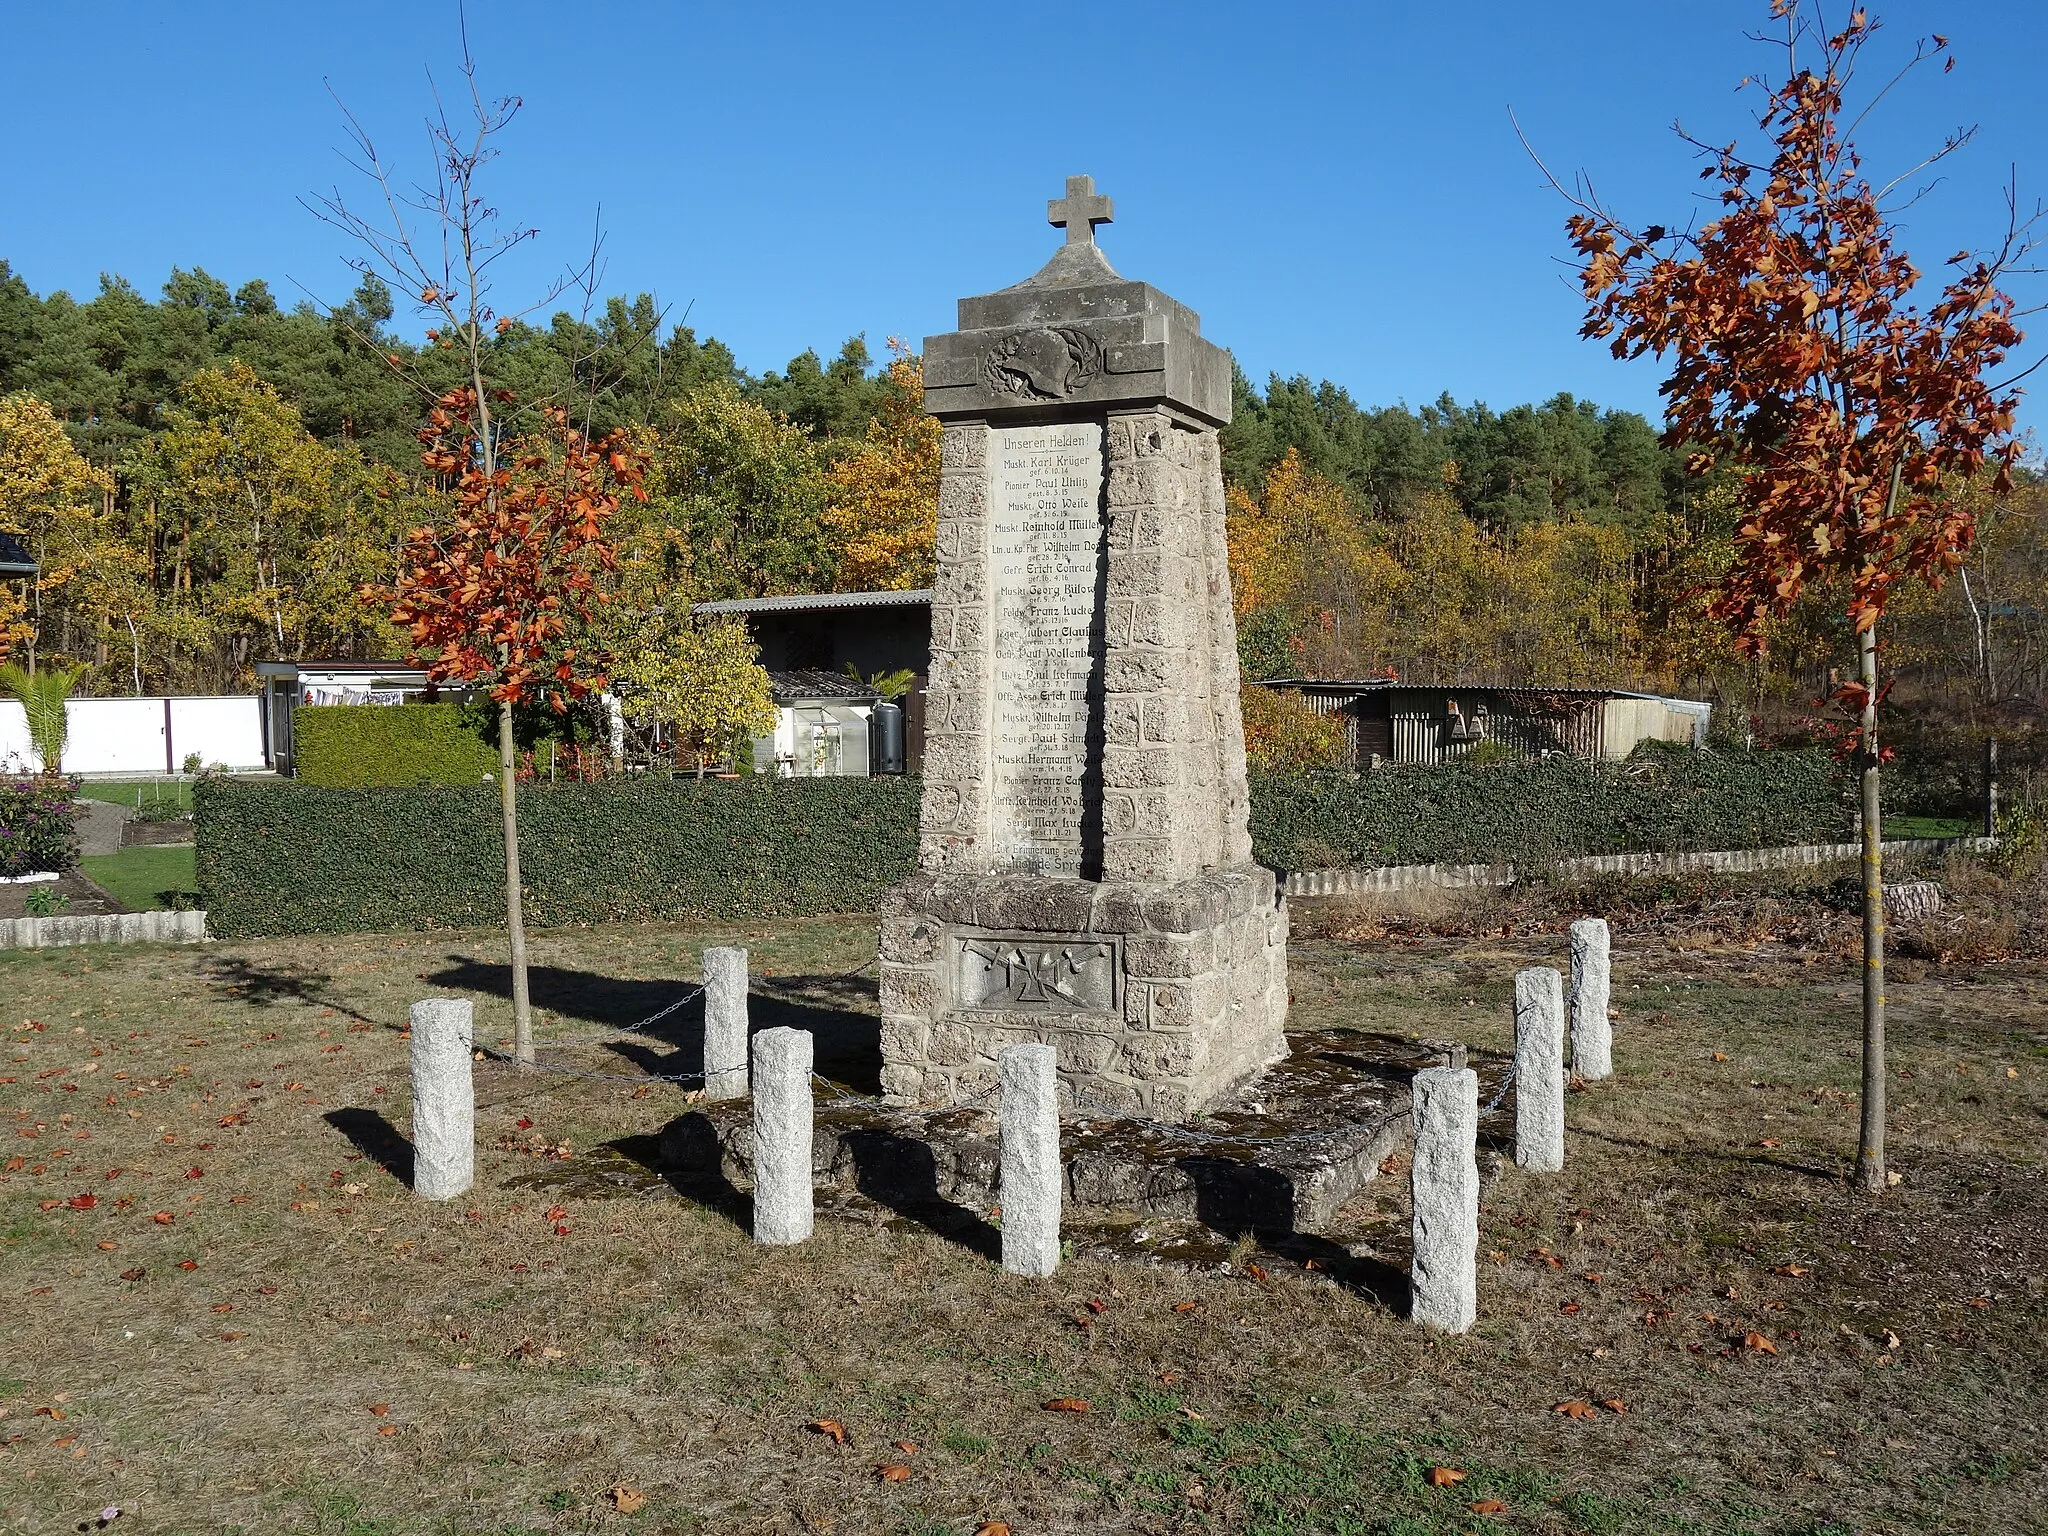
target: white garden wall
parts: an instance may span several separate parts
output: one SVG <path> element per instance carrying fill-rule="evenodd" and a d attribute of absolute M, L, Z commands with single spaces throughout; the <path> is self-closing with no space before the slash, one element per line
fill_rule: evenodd
<path fill-rule="evenodd" d="M 197 753 L 205 765 L 241 770 L 262 769 L 264 761 L 259 699 L 254 696 L 168 698 L 76 698 L 67 702 L 69 737 L 62 764 L 68 772 L 86 774 L 118 773 L 159 774 L 179 772 L 187 755 Z M 0 701 L 0 768 L 35 770 L 43 765 L 30 744 L 23 708 L 17 700 Z"/>

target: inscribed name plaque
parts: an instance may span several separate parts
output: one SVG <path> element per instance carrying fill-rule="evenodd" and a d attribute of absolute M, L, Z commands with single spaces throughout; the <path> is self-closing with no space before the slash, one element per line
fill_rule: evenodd
<path fill-rule="evenodd" d="M 989 588 L 992 625 L 992 837 L 998 867 L 1020 872 L 1070 876 L 1088 873 L 1086 778 L 1090 765 L 1090 729 L 1099 693 L 1102 630 L 1100 598 L 1105 532 L 1102 516 L 1103 426 L 1093 422 L 994 429 L 988 446 Z"/>

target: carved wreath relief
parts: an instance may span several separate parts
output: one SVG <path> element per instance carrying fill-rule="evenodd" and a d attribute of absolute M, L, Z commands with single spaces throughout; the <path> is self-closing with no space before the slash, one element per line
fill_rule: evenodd
<path fill-rule="evenodd" d="M 1102 941 L 1065 941 L 1054 939 L 972 938 L 962 940 L 959 1002 L 962 1007 L 991 1010 L 1066 1012 L 1109 1012 L 1115 1009 L 1116 954 L 1114 944 Z"/>
<path fill-rule="evenodd" d="M 1016 331 L 998 341 L 984 360 L 983 374 L 992 391 L 1028 399 L 1048 400 L 1065 398 L 1084 388 L 1103 372 L 1104 358 L 1102 343 L 1078 327 L 1060 326 Z"/>

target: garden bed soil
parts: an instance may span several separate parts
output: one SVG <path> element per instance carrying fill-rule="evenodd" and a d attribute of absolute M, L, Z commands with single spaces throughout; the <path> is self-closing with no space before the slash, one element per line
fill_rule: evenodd
<path fill-rule="evenodd" d="M 129 819 L 123 828 L 121 846 L 189 846 L 195 842 L 195 824 L 189 816 L 166 820 Z"/>
<path fill-rule="evenodd" d="M 63 873 L 55 882 L 43 881 L 0 885 L 0 921 L 34 914 L 28 904 L 33 894 L 54 892 L 68 901 L 57 913 L 40 915 L 99 916 L 130 911 L 77 869 Z"/>

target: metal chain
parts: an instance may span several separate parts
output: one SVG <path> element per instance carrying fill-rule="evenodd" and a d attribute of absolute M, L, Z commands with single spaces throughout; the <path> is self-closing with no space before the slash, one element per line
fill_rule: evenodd
<path fill-rule="evenodd" d="M 1517 1067 L 1515 1060 L 1511 1057 L 1508 1071 L 1492 1098 L 1478 1112 L 1480 1119 L 1490 1115 L 1498 1109 L 1515 1083 Z"/>
<path fill-rule="evenodd" d="M 662 1009 L 640 1020 L 627 1024 L 606 1027 L 598 1032 L 550 1042 L 547 1048 L 556 1049 L 608 1039 L 620 1033 L 635 1034 L 644 1033 L 648 1027 L 668 1017 L 703 995 L 705 989 L 702 984 L 697 984 L 686 991 L 674 1001 Z"/>
<path fill-rule="evenodd" d="M 664 1008 L 635 1022 L 610 1027 L 600 1032 L 549 1042 L 544 1049 L 554 1051 L 588 1043 L 613 1039 L 620 1035 L 644 1035 L 649 1027 L 668 1017 L 703 995 L 704 987 L 700 984 L 692 987 Z M 682 1073 L 622 1073 L 586 1071 L 536 1058 L 533 1062 L 520 1065 L 562 1076 L 598 1081 L 701 1083 L 706 1079 L 702 1072 Z M 478 1048 L 489 1059 L 517 1064 L 515 1056 L 487 1046 Z"/>

